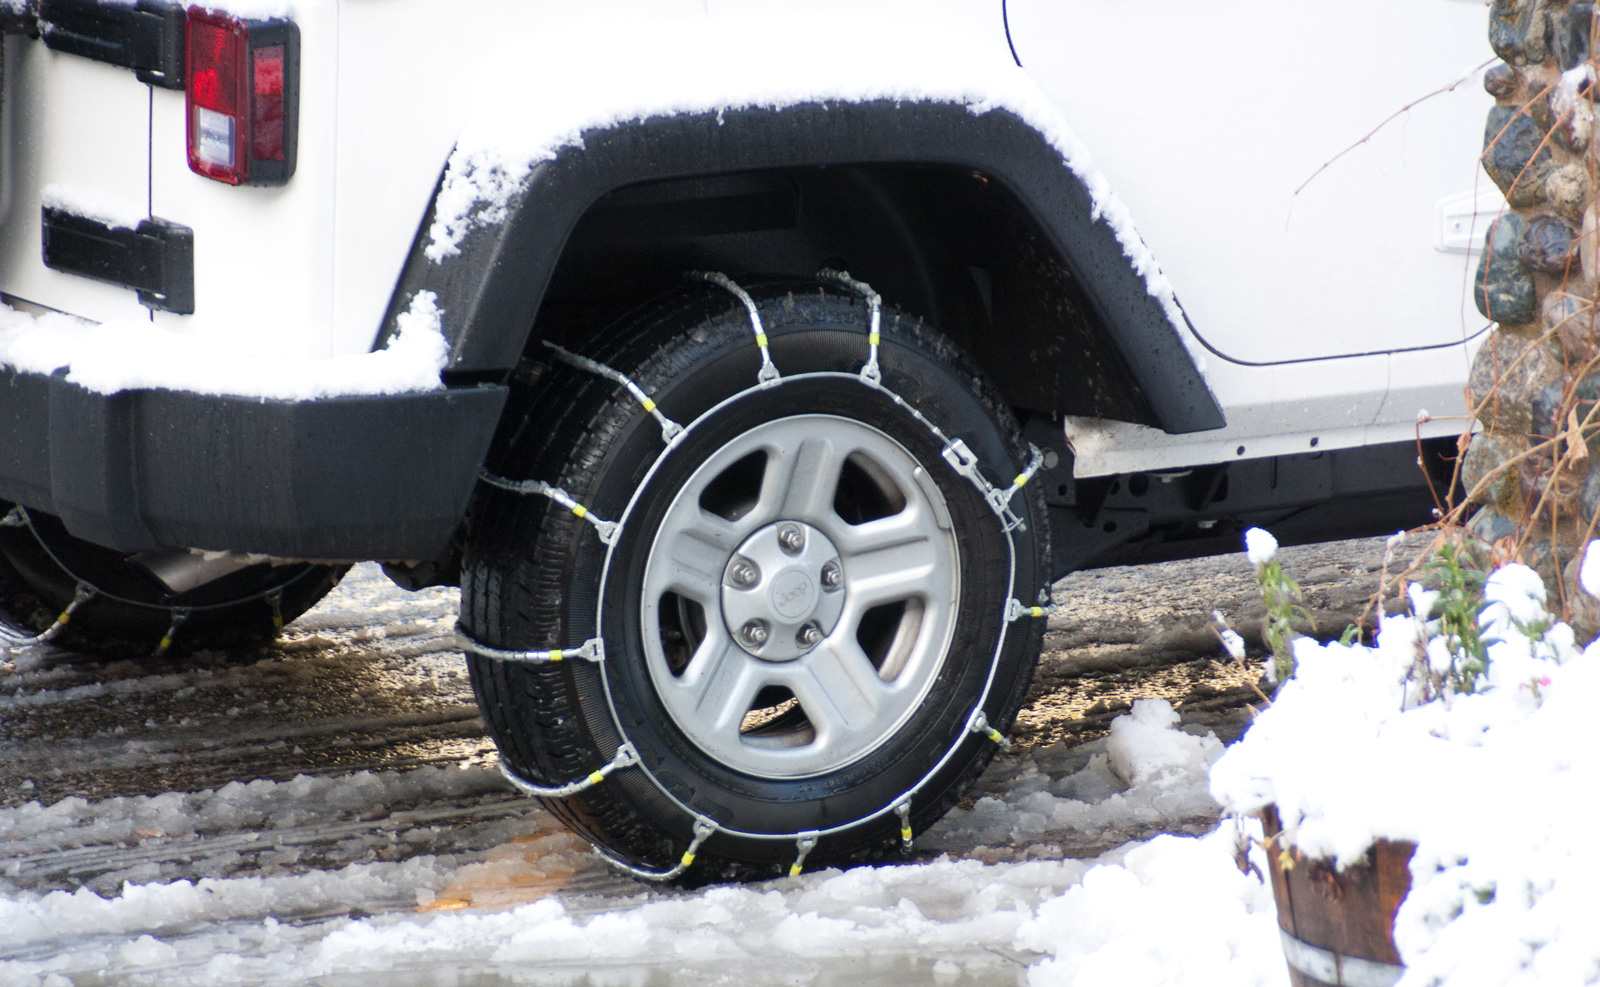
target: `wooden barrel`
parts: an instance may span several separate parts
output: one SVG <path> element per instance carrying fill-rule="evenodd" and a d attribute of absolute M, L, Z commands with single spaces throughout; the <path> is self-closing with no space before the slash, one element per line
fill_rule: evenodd
<path fill-rule="evenodd" d="M 1410 888 L 1409 863 L 1415 849 L 1412 843 L 1379 841 L 1363 861 L 1339 871 L 1329 862 L 1308 858 L 1291 849 L 1286 851 L 1278 839 L 1282 824 L 1274 807 L 1261 813 L 1284 952 L 1294 987 L 1394 987 L 1404 972 L 1393 938 L 1394 916 Z"/>

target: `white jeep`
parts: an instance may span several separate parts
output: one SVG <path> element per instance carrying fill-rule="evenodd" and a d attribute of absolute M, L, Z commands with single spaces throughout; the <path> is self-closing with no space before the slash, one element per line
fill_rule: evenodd
<path fill-rule="evenodd" d="M 1487 325 L 1469 299 L 1471 253 L 1501 200 L 1475 163 L 1486 98 L 1470 74 L 1485 52 L 1482 4 L 1460 0 L 903 2 L 796 4 L 687 0 L 571 4 L 529 0 L 231 0 L 196 8 L 155 0 L 5 0 L 0 343 L 0 601 L 14 647 L 61 635 L 78 647 L 184 649 L 261 640 L 317 602 L 349 562 L 377 559 L 402 586 L 460 585 L 462 647 L 507 775 L 622 864 L 647 877 L 677 876 L 700 854 L 729 874 L 853 857 L 906 840 L 949 808 L 1004 741 L 1040 652 L 1052 581 L 1077 568 L 1235 550 L 1242 526 L 1267 523 L 1289 542 L 1379 533 L 1429 520 L 1429 474 L 1447 484 L 1472 344 Z M 1466 77 L 1342 155 L 1396 109 Z"/>

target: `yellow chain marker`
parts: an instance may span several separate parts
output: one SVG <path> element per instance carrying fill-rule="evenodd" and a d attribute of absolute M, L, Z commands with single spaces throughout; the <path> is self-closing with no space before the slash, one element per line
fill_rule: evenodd
<path fill-rule="evenodd" d="M 586 508 L 581 505 L 575 505 L 571 508 L 571 512 L 577 517 L 581 519 L 586 518 L 588 512 Z"/>
<path fill-rule="evenodd" d="M 561 662 L 564 658 L 565 654 L 563 649 L 555 649 L 549 652 L 549 662 Z"/>
<path fill-rule="evenodd" d="M 781 374 L 773 363 L 768 348 L 768 341 L 756 302 L 750 295 L 729 277 L 719 272 L 700 271 L 689 273 L 691 278 L 713 284 L 734 295 L 746 309 L 757 346 L 760 351 L 762 364 L 757 375 L 758 383 L 763 386 L 771 385 L 781 379 Z"/>
<path fill-rule="evenodd" d="M 799 877 L 803 870 L 804 864 L 809 854 L 817 846 L 817 836 L 802 836 L 797 841 L 797 856 L 789 870 L 789 877 L 794 878 Z"/>
<path fill-rule="evenodd" d="M 603 772 L 596 770 L 589 775 L 588 778 L 589 782 L 594 785 L 598 785 L 604 781 L 606 776 Z"/>
<path fill-rule="evenodd" d="M 659 413 L 657 404 L 628 376 L 602 363 L 565 349 L 546 340 L 543 345 L 555 353 L 560 360 L 580 369 L 603 377 L 621 385 L 637 400 L 645 412 L 653 416 L 661 426 L 663 440 L 670 444 L 683 430 L 681 426 Z"/>
<path fill-rule="evenodd" d="M 696 857 L 695 851 L 687 851 L 681 856 L 680 863 L 682 867 L 686 868 L 692 865 Z"/>

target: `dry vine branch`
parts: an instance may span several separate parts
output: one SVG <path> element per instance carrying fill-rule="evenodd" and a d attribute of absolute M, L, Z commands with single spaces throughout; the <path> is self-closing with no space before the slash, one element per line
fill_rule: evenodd
<path fill-rule="evenodd" d="M 1296 198 L 1313 182 L 1342 158 L 1368 142 L 1391 123 L 1425 102 L 1437 97 L 1454 91 L 1474 77 L 1497 60 L 1492 58 L 1473 68 L 1470 72 L 1453 82 L 1426 94 L 1406 104 L 1395 111 L 1362 137 L 1325 162 L 1293 192 L 1292 198 Z"/>

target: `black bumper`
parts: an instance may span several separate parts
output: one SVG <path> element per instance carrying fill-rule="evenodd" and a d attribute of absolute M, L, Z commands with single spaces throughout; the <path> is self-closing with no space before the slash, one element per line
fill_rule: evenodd
<path fill-rule="evenodd" d="M 425 560 L 442 557 L 465 510 L 507 394 L 502 387 L 480 386 L 409 395 L 276 401 L 164 391 L 138 391 L 109 395 L 90 392 L 62 378 L 0 370 L 0 498 L 57 515 L 75 536 L 125 552 L 165 547 L 193 547 L 322 560 Z"/>

